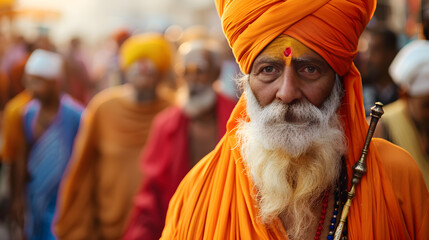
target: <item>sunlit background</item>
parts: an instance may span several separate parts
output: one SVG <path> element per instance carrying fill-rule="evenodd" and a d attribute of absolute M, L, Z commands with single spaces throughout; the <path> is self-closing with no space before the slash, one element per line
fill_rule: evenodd
<path fill-rule="evenodd" d="M 3 16 L 1 20 L 2 32 L 18 33 L 27 38 L 35 38 L 38 34 L 47 32 L 54 43 L 62 45 L 72 36 L 79 36 L 90 44 L 95 44 L 116 29 L 121 27 L 125 27 L 133 31 L 164 31 L 171 25 L 175 24 L 184 27 L 196 24 L 206 26 L 211 31 L 220 32 L 220 21 L 215 10 L 214 1 L 210 0 L 146 0 L 142 1 L 130 0 L 17 0 L 0 0 L 0 8 Z"/>
<path fill-rule="evenodd" d="M 220 23 L 215 9 L 214 0 L 72 0 L 0 0 L 0 32 L 7 35 L 15 34 L 21 35 L 30 41 L 36 38 L 40 34 L 48 34 L 50 38 L 56 45 L 61 47 L 72 37 L 78 36 L 88 45 L 95 45 L 108 36 L 116 29 L 123 27 L 135 32 L 154 31 L 164 32 L 170 25 L 177 25 L 183 28 L 196 24 L 206 26 L 211 33 L 218 35 L 222 34 Z M 411 38 L 416 32 L 416 24 L 419 20 L 418 14 L 422 0 L 379 0 L 377 11 L 390 28 L 398 34 L 403 34 Z"/>

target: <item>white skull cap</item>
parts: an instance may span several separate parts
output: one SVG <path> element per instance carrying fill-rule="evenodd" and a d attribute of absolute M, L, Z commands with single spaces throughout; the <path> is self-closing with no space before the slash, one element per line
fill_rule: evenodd
<path fill-rule="evenodd" d="M 40 49 L 38 49 L 33 51 L 28 60 L 25 67 L 25 73 L 29 75 L 33 75 L 35 76 L 42 77 L 48 80 L 58 80 L 62 77 L 63 71 L 63 59 L 61 55 L 57 53 L 52 52 Z"/>
<path fill-rule="evenodd" d="M 410 96 L 417 96 L 427 94 L 429 93 L 429 41 L 423 40 L 415 40 L 407 45 L 401 49 L 391 64 L 389 70 L 389 72 L 392 78 L 397 85 L 405 89 Z"/>

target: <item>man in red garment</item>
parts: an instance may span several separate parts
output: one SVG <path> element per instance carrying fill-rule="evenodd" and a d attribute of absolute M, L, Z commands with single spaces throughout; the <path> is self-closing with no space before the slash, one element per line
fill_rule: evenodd
<path fill-rule="evenodd" d="M 219 52 L 214 42 L 195 40 L 181 45 L 179 49 L 181 60 L 179 75 L 185 80 L 184 97 L 179 106 L 172 107 L 162 112 L 154 119 L 153 128 L 142 156 L 142 167 L 144 174 L 147 178 L 135 200 L 135 205 L 129 227 L 123 239 L 158 239 L 162 232 L 169 201 L 183 177 L 195 164 L 215 147 L 219 139 L 225 134 L 227 121 L 235 105 L 233 101 L 215 91 L 212 84 L 219 77 L 220 65 L 216 52 Z"/>

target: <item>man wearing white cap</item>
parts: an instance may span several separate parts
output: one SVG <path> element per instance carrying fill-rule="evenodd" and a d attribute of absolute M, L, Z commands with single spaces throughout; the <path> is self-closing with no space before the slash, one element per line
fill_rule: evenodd
<path fill-rule="evenodd" d="M 377 135 L 391 141 L 407 150 L 413 157 L 422 171 L 427 186 L 429 189 L 429 41 L 421 40 L 416 40 L 403 48 L 396 56 L 389 69 L 390 74 L 395 82 L 400 88 L 401 92 L 401 98 L 395 102 L 386 106 L 384 110 L 385 113 L 376 132 Z"/>
<path fill-rule="evenodd" d="M 59 54 L 39 49 L 32 53 L 25 67 L 25 75 L 26 87 L 32 94 L 35 99 L 27 104 L 23 118 L 23 126 L 25 138 L 28 149 L 26 162 L 21 169 L 16 169 L 15 176 L 21 176 L 14 186 L 19 194 L 13 196 L 12 202 L 25 202 L 25 217 L 24 229 L 26 238 L 30 240 L 43 239 L 55 239 L 51 229 L 52 219 L 55 211 L 58 188 L 72 151 L 74 139 L 78 130 L 83 107 L 73 100 L 68 95 L 62 94 L 60 88 L 63 77 L 63 59 Z M 20 214 L 23 209 L 13 209 L 15 215 Z"/>

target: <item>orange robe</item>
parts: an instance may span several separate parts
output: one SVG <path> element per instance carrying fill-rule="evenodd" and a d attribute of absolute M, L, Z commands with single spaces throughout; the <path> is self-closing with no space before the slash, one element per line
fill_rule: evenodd
<path fill-rule="evenodd" d="M 368 127 L 365 117 L 362 98 L 362 87 L 359 73 L 352 62 L 357 52 L 357 44 L 360 35 L 373 14 L 376 4 L 375 0 L 317 0 L 256 1 L 224 0 L 215 0 L 222 23 L 224 32 L 243 73 L 249 74 L 252 63 L 261 51 L 274 39 L 283 33 L 296 39 L 323 57 L 343 81 L 345 92 L 339 112 L 347 139 L 348 149 L 346 156 L 347 173 L 350 180 L 352 175 L 352 166 L 359 157 L 365 140 Z M 245 100 L 241 99 L 237 105 L 227 125 L 227 133 L 213 152 L 203 159 L 184 179 L 170 203 L 162 239 L 287 239 L 286 234 L 278 219 L 267 226 L 260 224 L 257 219 L 258 211 L 252 196 L 253 182 L 246 176 L 235 134 L 238 119 L 247 119 Z M 356 196 L 352 203 L 348 217 L 348 235 L 350 239 L 429 239 L 429 195 L 424 183 L 422 175 L 412 157 L 400 148 L 382 140 L 375 140 L 371 143 L 367 159 L 367 172 L 356 189 Z"/>
<path fill-rule="evenodd" d="M 166 223 L 161 239 L 288 239 L 279 218 L 267 226 L 260 223 L 257 217 L 258 213 L 257 204 L 253 197 L 253 183 L 245 169 L 237 142 L 236 133 L 237 119 L 246 118 L 245 100 L 241 99 L 233 112 L 227 126 L 227 133 L 212 153 L 208 155 L 195 166 L 184 179 L 170 202 Z M 429 239 L 429 196 L 422 175 L 412 157 L 402 149 L 382 139 L 373 139 L 370 149 L 370 155 L 377 155 L 375 159 L 368 159 L 368 173 L 362 179 L 352 204 L 351 212 L 348 219 L 349 239 Z M 347 159 L 348 168 L 356 159 Z M 376 197 L 382 197 L 386 202 L 380 201 Z M 375 196 L 384 191 L 384 196 Z M 392 206 L 393 209 L 385 209 Z"/>
<path fill-rule="evenodd" d="M 24 197 L 23 193 L 28 179 L 27 170 L 27 146 L 24 133 L 23 122 L 23 118 L 25 110 L 27 104 L 32 98 L 31 94 L 25 90 L 24 90 L 9 101 L 6 105 L 4 110 L 1 134 L 2 134 L 2 145 L 0 155 L 0 160 L 4 163 L 11 164 L 10 181 L 11 186 L 10 199 L 15 203 L 24 202 Z M 16 214 L 24 214 L 22 211 Z"/>
<path fill-rule="evenodd" d="M 134 103 L 124 97 L 127 85 L 105 90 L 94 97 L 88 106 L 84 115 L 82 125 L 77 137 L 73 154 L 61 186 L 54 230 L 57 235 L 58 239 L 69 239 L 73 240 L 86 239 L 119 239 L 123 234 L 124 226 L 132 207 L 132 200 L 142 180 L 142 175 L 139 168 L 139 160 L 140 152 L 144 145 L 154 116 L 168 105 L 165 101 L 159 100 L 146 104 L 140 104 Z"/>
<path fill-rule="evenodd" d="M 26 104 L 32 99 L 31 95 L 28 91 L 23 91 L 16 96 L 12 99 L 6 104 L 3 116 L 2 129 L 2 142 L 1 157 L 2 161 L 7 162 L 14 162 L 17 158 L 24 157 L 25 147 L 26 144 L 25 141 L 23 129 L 23 121 L 22 119 Z"/>

